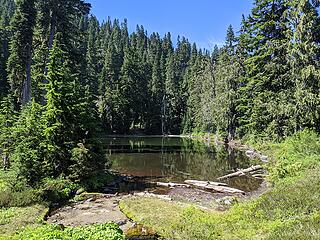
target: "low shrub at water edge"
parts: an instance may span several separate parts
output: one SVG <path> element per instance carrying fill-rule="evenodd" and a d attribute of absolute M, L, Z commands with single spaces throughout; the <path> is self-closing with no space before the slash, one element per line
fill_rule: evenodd
<path fill-rule="evenodd" d="M 62 178 L 54 179 L 50 178 L 46 178 L 43 182 L 39 187 L 39 191 L 41 192 L 42 199 L 43 199 L 47 202 L 51 203 L 55 202 L 54 203 L 68 200 L 76 191 L 80 186 L 76 184 L 69 180 Z"/>
<path fill-rule="evenodd" d="M 88 179 L 83 181 L 82 186 L 88 191 L 97 191 L 99 190 L 114 179 L 114 176 L 111 174 L 107 172 L 100 172 Z"/>
<path fill-rule="evenodd" d="M 295 181 L 296 178 L 300 178 L 307 174 L 311 170 L 317 168 L 320 164 L 320 139 L 318 135 L 314 132 L 310 130 L 305 130 L 292 135 L 294 136 L 289 137 L 280 143 L 268 143 L 268 150 L 267 150 L 274 160 L 270 162 L 268 166 L 269 176 L 268 180 L 272 183 L 278 183 L 281 181 Z"/>

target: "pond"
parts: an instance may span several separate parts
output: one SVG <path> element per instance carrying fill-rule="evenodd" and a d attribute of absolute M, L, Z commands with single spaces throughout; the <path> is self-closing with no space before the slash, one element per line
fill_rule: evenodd
<path fill-rule="evenodd" d="M 107 152 L 108 158 L 112 163 L 112 169 L 124 175 L 152 179 L 157 181 L 182 183 L 184 180 L 191 179 L 209 181 L 216 181 L 218 177 L 225 175 L 236 170 L 248 167 L 253 164 L 249 158 L 243 152 L 228 148 L 223 145 L 217 146 L 207 141 L 201 141 L 193 140 L 189 138 L 174 137 L 142 136 L 144 137 L 123 136 L 125 137 L 110 137 L 103 140 Z M 256 189 L 260 186 L 261 180 L 251 177 L 245 176 L 243 177 L 227 180 L 228 185 L 247 191 L 251 191 Z"/>

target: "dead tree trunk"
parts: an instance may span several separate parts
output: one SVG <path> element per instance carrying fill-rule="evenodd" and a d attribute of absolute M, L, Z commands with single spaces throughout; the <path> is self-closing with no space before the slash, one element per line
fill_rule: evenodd
<path fill-rule="evenodd" d="M 240 170 L 236 172 L 229 174 L 226 175 L 218 178 L 218 180 L 221 180 L 234 177 L 245 175 L 247 173 L 253 172 L 258 170 L 262 169 L 262 166 L 258 165 L 254 166 L 252 166 L 246 169 Z"/>

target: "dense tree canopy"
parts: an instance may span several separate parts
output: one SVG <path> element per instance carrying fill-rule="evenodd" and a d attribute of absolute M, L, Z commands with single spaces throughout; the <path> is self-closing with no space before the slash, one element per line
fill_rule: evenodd
<path fill-rule="evenodd" d="M 178 37 L 177 41 L 172 40 L 170 32 L 161 37 L 158 33 L 148 34 L 143 26 L 137 26 L 135 31 L 129 32 L 126 19 L 122 22 L 109 18 L 101 24 L 95 16 L 89 14 L 91 5 L 81 0 L 40 0 L 25 1 L 0 0 L 0 97 L 1 103 L 0 120 L 0 148 L 4 167 L 18 166 L 22 175 L 31 185 L 45 177 L 65 176 L 77 181 L 87 178 L 103 167 L 105 163 L 98 144 L 92 139 L 99 134 L 126 134 L 135 133 L 158 134 L 175 134 L 201 132 L 216 133 L 227 141 L 250 134 L 255 134 L 280 138 L 306 128 L 320 130 L 320 102 L 319 89 L 320 85 L 319 58 L 320 20 L 317 9 L 317 1 L 299 0 L 255 0 L 252 12 L 242 20 L 240 32 L 236 34 L 231 26 L 227 29 L 225 45 L 220 48 L 215 46 L 212 53 L 191 43 L 184 37 Z"/>

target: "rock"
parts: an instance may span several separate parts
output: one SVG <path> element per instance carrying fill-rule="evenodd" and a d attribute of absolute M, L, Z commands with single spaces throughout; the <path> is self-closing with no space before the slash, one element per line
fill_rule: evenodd
<path fill-rule="evenodd" d="M 248 150 L 245 152 L 246 156 L 251 157 L 253 157 L 255 152 L 256 151 L 250 150 Z"/>
<path fill-rule="evenodd" d="M 234 204 L 238 202 L 237 198 L 235 197 L 226 196 L 226 197 L 221 198 L 216 200 L 218 204 L 225 205 L 229 206 Z"/>
<path fill-rule="evenodd" d="M 76 191 L 76 195 L 79 195 L 85 192 L 85 189 L 84 188 L 80 188 Z"/>
<path fill-rule="evenodd" d="M 260 158 L 262 162 L 268 162 L 269 161 L 268 156 L 262 155 Z"/>
<path fill-rule="evenodd" d="M 85 202 L 89 203 L 87 202 L 93 202 L 94 200 L 94 198 L 90 198 L 86 200 Z"/>
<path fill-rule="evenodd" d="M 120 226 L 121 226 L 126 224 L 127 222 L 127 220 L 121 220 L 115 223 Z"/>

